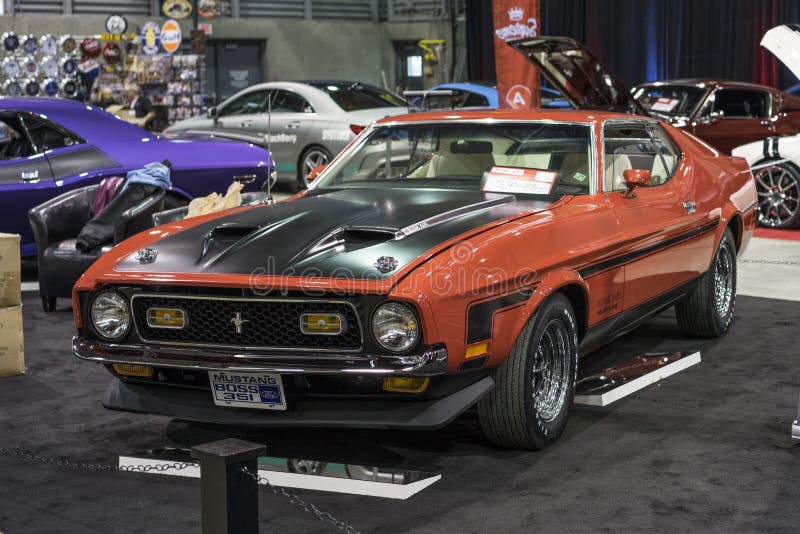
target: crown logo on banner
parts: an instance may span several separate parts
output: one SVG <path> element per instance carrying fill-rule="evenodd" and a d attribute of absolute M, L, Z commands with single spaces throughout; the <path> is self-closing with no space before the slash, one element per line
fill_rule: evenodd
<path fill-rule="evenodd" d="M 518 6 L 508 9 L 508 14 L 510 21 L 514 22 L 521 21 L 524 16 L 524 9 Z"/>

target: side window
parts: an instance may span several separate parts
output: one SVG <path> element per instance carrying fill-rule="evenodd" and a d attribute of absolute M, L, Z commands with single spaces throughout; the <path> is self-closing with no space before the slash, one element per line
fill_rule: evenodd
<path fill-rule="evenodd" d="M 34 155 L 33 150 L 24 133 L 22 122 L 17 116 L 0 116 L 0 155 L 0 160 L 13 160 Z"/>
<path fill-rule="evenodd" d="M 721 89 L 714 93 L 711 105 L 711 114 L 720 114 L 725 118 L 767 118 L 769 115 L 769 94 L 765 92 L 742 89 Z"/>
<path fill-rule="evenodd" d="M 222 108 L 219 113 L 219 117 L 240 115 L 266 112 L 266 107 L 268 90 L 260 90 L 248 93 L 237 98 Z"/>
<path fill-rule="evenodd" d="M 463 107 L 488 107 L 489 105 L 488 99 L 484 96 L 477 93 L 467 92 L 467 96 L 463 104 Z"/>
<path fill-rule="evenodd" d="M 38 153 L 73 145 L 80 142 L 75 136 L 50 122 L 41 118 L 32 116 L 24 116 L 22 119 L 35 146 Z"/>
<path fill-rule="evenodd" d="M 680 156 L 674 144 L 657 124 L 636 123 L 612 124 L 605 127 L 604 134 L 605 139 L 604 154 L 605 163 L 604 176 L 604 188 L 605 192 L 625 190 L 623 172 L 628 169 L 645 169 L 651 171 L 653 186 L 662 185 L 670 180 Z"/>
<path fill-rule="evenodd" d="M 314 112 L 313 107 L 309 104 L 307 100 L 298 94 L 290 91 L 280 90 L 276 94 L 273 100 L 272 107 L 272 112 L 281 113 L 281 112 L 302 113 L 310 113 Z"/>

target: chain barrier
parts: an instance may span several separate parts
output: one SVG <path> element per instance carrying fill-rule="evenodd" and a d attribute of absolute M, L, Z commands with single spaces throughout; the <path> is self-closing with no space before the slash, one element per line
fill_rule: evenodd
<path fill-rule="evenodd" d="M 316 516 L 321 521 L 328 523 L 338 530 L 350 534 L 361 534 L 358 530 L 346 523 L 337 519 L 329 513 L 322 511 L 314 505 L 301 499 L 296 495 L 291 493 L 280 487 L 273 486 L 267 478 L 259 475 L 248 470 L 246 466 L 242 466 L 242 471 L 248 476 L 255 480 L 257 484 L 262 484 L 267 486 L 274 494 L 282 496 L 286 498 L 293 504 L 297 505 L 306 512 Z"/>
<path fill-rule="evenodd" d="M 136 465 L 122 466 L 107 464 L 80 462 L 73 461 L 65 458 L 47 457 L 34 454 L 19 448 L 0 447 L 0 457 L 15 457 L 25 461 L 77 470 L 84 470 L 98 472 L 139 472 L 144 473 L 153 471 L 162 472 L 170 470 L 181 470 L 191 467 L 200 467 L 199 463 L 193 462 L 176 462 L 153 465 Z M 291 502 L 322 521 L 332 525 L 338 530 L 350 534 L 360 534 L 358 530 L 348 524 L 337 519 L 327 512 L 323 512 L 314 505 L 303 500 L 281 487 L 273 486 L 268 479 L 250 471 L 246 467 L 242 467 L 243 472 L 260 484 L 266 485 L 274 494 L 283 496 Z"/>

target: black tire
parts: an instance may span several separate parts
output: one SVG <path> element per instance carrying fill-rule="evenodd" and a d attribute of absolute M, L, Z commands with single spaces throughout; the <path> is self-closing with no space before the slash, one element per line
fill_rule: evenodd
<path fill-rule="evenodd" d="M 318 145 L 313 145 L 306 148 L 301 155 L 298 162 L 297 179 L 297 186 L 300 190 L 309 187 L 306 178 L 309 172 L 315 168 L 318 164 L 328 164 L 332 159 L 331 153 L 323 147 Z"/>
<path fill-rule="evenodd" d="M 686 334 L 693 337 L 712 338 L 721 336 L 729 330 L 734 315 L 736 298 L 736 246 L 732 231 L 727 227 L 714 254 L 710 268 L 702 277 L 693 291 L 676 304 L 676 316 L 679 327 Z"/>
<path fill-rule="evenodd" d="M 800 224 L 800 169 L 790 162 L 772 163 L 765 161 L 755 165 L 761 167 L 754 172 L 754 177 L 756 181 L 758 200 L 758 224 L 765 227 L 781 229 L 792 228 Z"/>
<path fill-rule="evenodd" d="M 495 389 L 478 403 L 478 412 L 482 431 L 491 442 L 505 448 L 532 450 L 541 450 L 557 440 L 565 428 L 574 393 L 578 360 L 578 337 L 574 311 L 564 294 L 556 293 L 542 304 L 523 329 L 504 364 L 494 371 Z M 541 365 L 548 353 L 553 356 L 549 368 L 550 384 L 558 390 L 539 389 L 549 381 L 542 379 L 548 371 Z"/>

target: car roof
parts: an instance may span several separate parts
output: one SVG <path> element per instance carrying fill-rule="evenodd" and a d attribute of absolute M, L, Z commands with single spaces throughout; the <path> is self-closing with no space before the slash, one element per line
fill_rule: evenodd
<path fill-rule="evenodd" d="M 475 110 L 437 111 L 414 113 L 389 117 L 379 120 L 376 124 L 388 124 L 398 122 L 455 122 L 463 120 L 493 120 L 502 121 L 527 120 L 531 121 L 535 120 L 569 122 L 593 123 L 616 118 L 638 118 L 652 121 L 653 117 L 643 117 L 623 113 L 588 110 L 563 110 L 535 109 L 517 110 L 511 109 L 489 110 Z"/>
<path fill-rule="evenodd" d="M 671 85 L 686 85 L 703 86 L 713 88 L 720 86 L 768 90 L 775 90 L 774 88 L 753 83 L 740 81 L 708 78 L 683 78 L 681 79 L 674 79 L 644 83 L 637 85 L 637 87 L 648 86 Z"/>
<path fill-rule="evenodd" d="M 153 137 L 150 133 L 101 109 L 79 101 L 60 98 L 46 97 L 0 97 L 0 111 L 22 111 L 42 115 L 90 142 L 102 143 L 102 141 L 139 139 L 145 137 Z"/>

